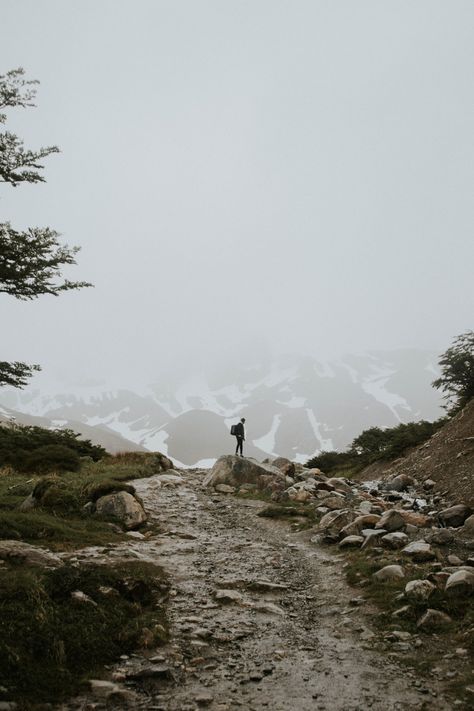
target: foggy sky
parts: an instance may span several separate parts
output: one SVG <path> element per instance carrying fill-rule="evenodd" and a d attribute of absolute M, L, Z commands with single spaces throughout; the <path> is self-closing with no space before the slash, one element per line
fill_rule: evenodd
<path fill-rule="evenodd" d="M 45 372 L 82 378 L 111 375 L 126 385 L 139 377 L 147 381 L 168 368 L 192 363 L 193 367 L 268 350 L 313 353 L 322 357 L 374 348 L 417 347 L 444 350 L 455 336 L 473 326 L 473 55 L 474 4 L 469 0 L 48 0 L 0 0 L 0 74 L 19 65 L 40 82 L 36 108 L 9 110 L 7 128 L 20 134 L 28 147 L 58 144 L 62 153 L 45 160 L 46 185 L 0 187 L 0 221 L 10 220 L 17 229 L 35 225 L 57 228 L 67 243 L 80 245 L 79 265 L 67 272 L 70 278 L 93 281 L 96 288 L 24 303 L 2 295 L 2 359 L 41 363 Z"/>

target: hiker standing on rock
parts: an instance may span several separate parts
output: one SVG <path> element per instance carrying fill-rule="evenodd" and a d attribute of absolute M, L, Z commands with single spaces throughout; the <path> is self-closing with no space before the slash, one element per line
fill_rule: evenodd
<path fill-rule="evenodd" d="M 240 449 L 240 456 L 244 457 L 243 456 L 243 442 L 245 439 L 245 429 L 244 425 L 245 421 L 245 418 L 241 418 L 240 422 L 233 426 L 233 433 L 236 437 L 237 442 L 235 455 L 236 453 L 237 457 Z"/>

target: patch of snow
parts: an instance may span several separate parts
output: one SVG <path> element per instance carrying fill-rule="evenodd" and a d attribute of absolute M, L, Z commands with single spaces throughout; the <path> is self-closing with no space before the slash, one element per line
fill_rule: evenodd
<path fill-rule="evenodd" d="M 151 433 L 147 433 L 140 443 L 144 446 L 151 451 L 158 451 L 168 456 L 168 449 L 167 440 L 169 436 L 167 432 L 163 428 Z M 173 461 L 179 464 L 175 459 L 173 457 Z"/>
<path fill-rule="evenodd" d="M 312 409 L 308 408 L 307 407 L 306 412 L 314 433 L 320 443 L 321 447 L 321 451 L 334 451 L 334 445 L 331 439 L 327 438 L 326 440 L 321 433 L 321 423 L 318 422 L 314 413 Z M 312 456 L 316 453 L 312 453 L 307 456 Z"/>
<path fill-rule="evenodd" d="M 274 450 L 275 444 L 276 433 L 281 422 L 281 415 L 277 414 L 278 415 L 274 415 L 271 427 L 268 433 L 262 437 L 258 439 L 253 441 L 254 446 L 255 445 L 265 452 L 269 454 L 274 454 Z"/>
<path fill-rule="evenodd" d="M 293 396 L 290 400 L 284 401 L 278 400 L 277 403 L 285 406 L 292 409 L 300 408 L 304 407 L 306 402 L 306 398 L 297 396 Z"/>
<path fill-rule="evenodd" d="M 402 397 L 385 389 L 385 386 L 391 376 L 398 371 L 377 366 L 372 366 L 374 373 L 371 377 L 364 380 L 361 384 L 363 389 L 366 393 L 371 395 L 374 399 L 388 407 L 396 419 L 401 422 L 401 418 L 396 408 L 399 407 L 409 412 L 412 411 L 407 401 Z"/>

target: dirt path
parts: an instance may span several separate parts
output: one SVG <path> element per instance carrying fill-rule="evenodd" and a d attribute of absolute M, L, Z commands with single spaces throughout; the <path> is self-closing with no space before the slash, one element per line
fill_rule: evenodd
<path fill-rule="evenodd" d="M 153 480 L 147 479 L 135 483 L 149 513 L 159 521 L 164 533 L 148 541 L 133 541 L 112 553 L 157 560 L 168 571 L 172 584 L 169 612 L 172 638 L 169 645 L 145 657 L 126 659 L 112 671 L 117 680 L 138 666 L 140 671 L 133 687 L 137 694 L 134 707 L 167 711 L 184 711 L 207 707 L 215 711 L 229 709 L 288 711 L 324 710 L 331 711 L 352 711 L 369 708 L 384 711 L 400 709 L 451 709 L 451 705 L 390 661 L 386 654 L 375 651 L 375 639 L 353 597 L 357 594 L 346 585 L 340 557 L 309 542 L 309 534 L 292 534 L 288 525 L 255 516 L 261 503 L 203 491 L 200 474 L 184 473 L 185 483 L 173 488 L 153 488 Z M 80 708 L 96 708 L 83 700 Z"/>

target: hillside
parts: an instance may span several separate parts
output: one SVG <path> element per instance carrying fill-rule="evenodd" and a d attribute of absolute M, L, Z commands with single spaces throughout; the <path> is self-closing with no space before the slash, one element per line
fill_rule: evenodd
<path fill-rule="evenodd" d="M 385 463 L 376 463 L 366 468 L 360 475 L 363 480 L 370 480 L 405 473 L 419 480 L 432 479 L 436 484 L 436 489 L 449 491 L 451 495 L 461 502 L 474 505 L 474 399 L 455 417 L 431 437 L 428 441 L 405 456 L 393 462 Z"/>
<path fill-rule="evenodd" d="M 111 454 L 127 451 L 146 451 L 144 448 L 131 441 L 126 439 L 119 434 L 106 427 L 90 426 L 76 420 L 66 419 L 55 420 L 45 417 L 34 416 L 4 407 L 0 406 L 0 423 L 12 422 L 13 421 L 17 424 L 42 427 L 48 429 L 70 429 L 81 434 L 82 438 L 90 440 L 93 444 L 102 446 Z"/>

